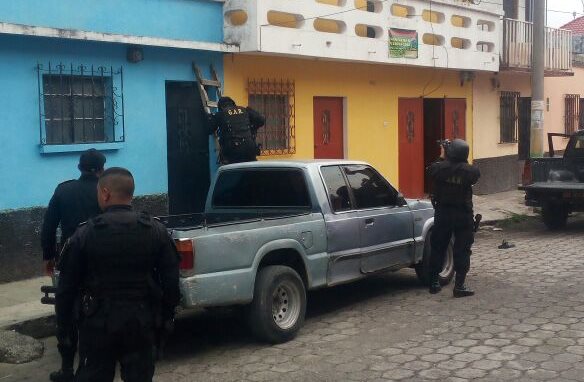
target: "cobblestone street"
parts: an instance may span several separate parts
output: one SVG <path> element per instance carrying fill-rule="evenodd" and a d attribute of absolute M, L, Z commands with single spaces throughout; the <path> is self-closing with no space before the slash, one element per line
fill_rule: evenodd
<path fill-rule="evenodd" d="M 166 360 L 157 366 L 156 381 L 357 381 L 396 380 L 485 381 L 584 380 L 584 284 L 580 281 L 584 268 L 584 220 L 570 222 L 568 230 L 557 233 L 547 232 L 539 222 L 526 222 L 500 231 L 484 230 L 477 234 L 469 282 L 478 291 L 476 296 L 464 299 L 452 299 L 451 285 L 434 297 L 420 286 L 412 269 L 385 275 L 358 283 L 310 293 L 306 325 L 296 340 L 276 347 L 255 343 L 236 315 L 223 312 L 196 315 L 180 321 L 168 349 Z M 19 366 L 0 365 L 0 381 L 47 380 L 48 372 L 58 366 L 54 339 L 48 339 L 45 357 L 41 361 Z M 504 250 L 496 249 L 504 238 L 516 248 Z"/>

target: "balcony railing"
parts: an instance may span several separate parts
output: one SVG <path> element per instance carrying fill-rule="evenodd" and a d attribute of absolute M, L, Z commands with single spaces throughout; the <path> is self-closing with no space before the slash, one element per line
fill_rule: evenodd
<path fill-rule="evenodd" d="M 510 70 L 523 70 L 527 71 L 531 70 L 532 66 L 533 32 L 533 23 L 510 19 L 504 19 L 503 38 L 503 49 L 501 57 L 501 67 Z M 571 73 L 572 69 L 572 31 L 545 27 L 545 69 L 548 75 L 559 75 Z"/>

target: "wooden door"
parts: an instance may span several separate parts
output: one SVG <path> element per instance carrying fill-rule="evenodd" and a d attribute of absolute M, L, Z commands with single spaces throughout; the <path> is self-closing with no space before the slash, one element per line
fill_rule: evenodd
<path fill-rule="evenodd" d="M 343 98 L 333 97 L 314 97 L 314 159 L 344 159 L 344 154 L 343 117 Z"/>
<path fill-rule="evenodd" d="M 444 99 L 444 139 L 466 139 L 466 99 Z"/>
<path fill-rule="evenodd" d="M 415 198 L 424 196 L 424 142 L 423 99 L 419 98 L 412 99 L 400 98 L 398 103 L 399 169 L 399 190 L 407 197 Z"/>

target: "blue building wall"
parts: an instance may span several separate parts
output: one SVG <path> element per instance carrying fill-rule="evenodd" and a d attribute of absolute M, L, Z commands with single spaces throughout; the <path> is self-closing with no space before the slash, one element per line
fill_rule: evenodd
<path fill-rule="evenodd" d="M 0 121 L 0 210 L 15 209 L 37 206 L 46 206 L 55 187 L 60 181 L 78 177 L 77 163 L 80 152 L 41 154 L 39 144 L 39 96 L 36 64 L 56 63 L 123 67 L 124 73 L 125 142 L 122 148 L 105 152 L 108 166 L 121 166 L 129 168 L 136 176 L 136 195 L 167 193 L 166 108 L 165 81 L 194 81 L 191 63 L 195 61 L 206 72 L 212 63 L 221 75 L 222 71 L 222 53 L 144 47 L 144 60 L 134 65 L 126 61 L 126 46 L 118 44 L 100 43 L 32 37 L 0 36 Z M 214 167 L 216 161 L 211 154 L 210 166 Z"/>
<path fill-rule="evenodd" d="M 222 42 L 223 32 L 222 3 L 210 0 L 63 0 L 2 0 L 0 4 L 0 21 L 20 24 L 88 31 L 189 40 L 213 42 Z"/>

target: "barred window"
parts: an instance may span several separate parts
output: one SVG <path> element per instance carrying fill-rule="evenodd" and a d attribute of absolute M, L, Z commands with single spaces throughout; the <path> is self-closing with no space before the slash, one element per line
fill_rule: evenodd
<path fill-rule="evenodd" d="M 518 105 L 520 94 L 519 92 L 501 92 L 500 101 L 500 143 L 513 143 L 517 142 L 519 120 Z"/>
<path fill-rule="evenodd" d="M 582 128 L 580 121 L 580 95 L 574 94 L 567 94 L 565 97 L 565 134 L 571 134 Z"/>
<path fill-rule="evenodd" d="M 121 70 L 117 72 L 110 68 L 67 67 L 61 64 L 53 67 L 49 64 L 48 69 L 38 66 L 39 74 L 41 138 L 41 145 L 52 145 L 117 142 L 123 141 L 123 103 L 121 103 L 121 95 L 114 83 L 114 77 L 119 74 L 121 83 Z M 117 126 L 122 121 L 121 126 Z"/>
<path fill-rule="evenodd" d="M 248 80 L 248 106 L 265 116 L 266 120 L 265 126 L 259 129 L 257 135 L 257 143 L 261 145 L 261 155 L 276 155 L 291 154 L 295 153 L 295 86 L 294 81 L 285 80 Z"/>

